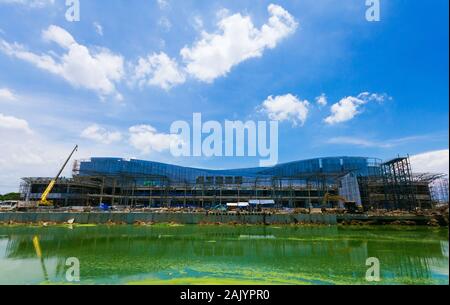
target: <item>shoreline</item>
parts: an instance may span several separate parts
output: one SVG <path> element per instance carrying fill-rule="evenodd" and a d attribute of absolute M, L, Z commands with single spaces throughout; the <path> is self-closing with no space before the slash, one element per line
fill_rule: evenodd
<path fill-rule="evenodd" d="M 288 214 L 266 213 L 189 213 L 185 212 L 179 213 L 163 212 L 165 213 L 145 212 L 33 212 L 0 212 L 0 225 L 23 224 L 40 224 L 55 225 L 71 223 L 81 225 L 99 225 L 103 224 L 120 225 L 148 225 L 165 223 L 169 224 L 192 225 L 381 225 L 395 225 L 441 227 L 448 227 L 448 215 L 393 215 L 389 216 L 381 215 L 353 214 Z"/>

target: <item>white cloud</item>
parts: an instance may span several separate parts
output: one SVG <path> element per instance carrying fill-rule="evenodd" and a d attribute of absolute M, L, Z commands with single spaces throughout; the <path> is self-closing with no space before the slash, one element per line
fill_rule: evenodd
<path fill-rule="evenodd" d="M 129 128 L 130 137 L 129 141 L 132 146 L 140 151 L 144 154 L 147 154 L 153 151 L 160 152 L 170 149 L 171 145 L 179 143 L 180 139 L 177 135 L 170 134 L 158 133 L 156 129 L 149 125 L 137 125 Z"/>
<path fill-rule="evenodd" d="M 0 88 L 0 102 L 5 101 L 15 101 L 17 98 L 15 94 L 13 92 L 6 88 Z"/>
<path fill-rule="evenodd" d="M 316 103 L 320 106 L 326 106 L 328 103 L 327 96 L 324 94 L 320 95 L 322 96 L 316 97 Z"/>
<path fill-rule="evenodd" d="M 327 144 L 345 145 L 360 146 L 360 147 L 391 148 L 407 144 L 433 140 L 440 139 L 442 136 L 434 134 L 426 134 L 424 135 L 420 135 L 410 136 L 393 139 L 377 140 L 367 139 L 355 136 L 334 137 L 326 141 Z"/>
<path fill-rule="evenodd" d="M 87 139 L 95 141 L 99 143 L 106 144 L 111 144 L 111 143 L 120 141 L 122 138 L 122 136 L 120 132 L 113 132 L 109 131 L 102 127 L 96 124 L 94 124 L 85 129 L 81 134 L 81 137 Z"/>
<path fill-rule="evenodd" d="M 448 149 L 444 150 L 432 151 L 416 155 L 410 157 L 411 165 L 413 172 L 418 173 L 440 173 L 449 174 L 449 150 Z"/>
<path fill-rule="evenodd" d="M 381 103 L 387 100 L 392 100 L 392 97 L 391 97 L 384 93 L 384 94 L 373 93 L 367 92 L 363 92 L 358 95 L 358 99 L 359 98 L 367 102 L 375 101 L 376 102 Z"/>
<path fill-rule="evenodd" d="M 391 146 L 387 144 L 356 137 L 335 137 L 330 139 L 325 143 L 329 144 L 346 145 L 351 145 L 365 147 L 389 147 Z"/>
<path fill-rule="evenodd" d="M 294 32 L 297 28 L 298 24 L 293 17 L 284 9 L 280 6 L 272 4 L 268 6 L 268 11 L 270 15 L 269 21 L 259 29 L 255 28 L 254 24 L 249 16 L 243 16 L 239 13 L 225 17 L 218 22 L 219 32 L 210 34 L 212 33 L 203 32 L 200 40 L 190 47 L 185 47 L 179 52 L 187 65 L 186 69 L 189 74 L 202 81 L 210 83 L 218 77 L 223 76 L 230 72 L 232 67 L 248 59 L 262 56 L 264 50 L 275 48 L 280 41 Z"/>
<path fill-rule="evenodd" d="M 52 5 L 55 3 L 55 0 L 0 0 L 0 4 L 18 4 L 27 6 L 33 8 L 42 8 L 47 6 Z"/>
<path fill-rule="evenodd" d="M 48 41 L 56 43 L 67 52 L 60 56 L 56 55 L 53 51 L 46 54 L 38 54 L 28 51 L 22 46 L 16 43 L 12 44 L 0 39 L 0 51 L 8 55 L 28 62 L 39 68 L 59 76 L 63 78 L 73 86 L 77 88 L 80 87 L 96 91 L 102 97 L 113 95 L 120 100 L 122 96 L 117 92 L 115 84 L 123 78 L 124 73 L 122 56 L 116 55 L 107 49 L 100 49 L 92 50 L 83 45 L 77 43 L 69 32 L 57 26 L 51 25 L 48 29 L 43 32 L 43 38 Z"/>
<path fill-rule="evenodd" d="M 97 22 L 94 22 L 93 25 L 97 34 L 101 36 L 103 36 L 103 28 L 101 24 Z"/>
<path fill-rule="evenodd" d="M 255 28 L 250 17 L 237 14 L 230 16 L 223 14 L 218 24 L 220 31 L 214 34 L 202 32 L 202 38 L 191 47 L 184 47 L 180 52 L 186 66 L 180 67 L 176 60 L 171 58 L 166 54 L 162 52 L 158 54 L 154 53 L 146 58 L 140 58 L 138 63 L 134 68 L 132 82 L 138 82 L 140 86 L 145 84 L 158 86 L 166 90 L 186 81 L 186 73 L 202 81 L 210 83 L 216 78 L 227 74 L 232 67 L 248 59 L 262 56 L 264 50 L 268 48 L 274 48 L 281 40 L 294 32 L 298 25 L 294 18 L 280 6 L 270 4 L 268 10 L 271 16 L 266 24 L 259 29 Z M 170 29 L 171 23 L 163 16 L 159 21 L 159 25 L 166 30 Z M 203 27 L 203 22 L 199 17 L 195 17 L 196 27 Z"/>
<path fill-rule="evenodd" d="M 309 111 L 309 103 L 307 100 L 301 101 L 295 96 L 291 94 L 286 95 L 273 97 L 274 96 L 269 96 L 266 101 L 263 102 L 262 107 L 263 111 L 267 113 L 270 119 L 282 122 L 283 121 L 291 121 L 295 126 L 299 124 L 303 126 L 307 119 Z"/>
<path fill-rule="evenodd" d="M 348 121 L 354 118 L 359 113 L 359 107 L 366 103 L 362 100 L 351 96 L 344 98 L 336 104 L 332 105 L 331 109 L 332 115 L 331 115 L 325 119 L 326 123 L 331 125 L 339 123 Z"/>
<path fill-rule="evenodd" d="M 0 129 L 21 131 L 26 133 L 31 134 L 32 132 L 27 121 L 22 119 L 17 118 L 12 116 L 7 116 L 0 113 Z"/>
<path fill-rule="evenodd" d="M 381 94 L 365 92 L 358 95 L 357 97 L 349 96 L 342 99 L 331 107 L 331 115 L 326 118 L 325 121 L 328 124 L 332 125 L 344 122 L 351 120 L 356 116 L 361 113 L 361 106 L 373 101 L 379 103 L 383 102 L 387 99 L 393 99 L 385 94 Z"/>
<path fill-rule="evenodd" d="M 168 57 L 165 53 L 162 52 L 158 54 L 154 53 L 146 58 L 140 58 L 137 66 L 134 67 L 134 71 L 133 80 L 139 84 L 139 86 L 149 85 L 158 86 L 168 91 L 172 87 L 178 84 L 184 83 L 186 79 L 185 75 L 178 65 L 176 61 Z"/>

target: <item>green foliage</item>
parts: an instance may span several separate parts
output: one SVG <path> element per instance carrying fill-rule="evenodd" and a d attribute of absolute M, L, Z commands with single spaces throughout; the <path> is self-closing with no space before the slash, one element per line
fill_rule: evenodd
<path fill-rule="evenodd" d="M 18 193 L 8 193 L 10 194 L 0 195 L 0 201 L 7 201 L 12 200 L 17 201 L 15 200 L 20 200 L 20 194 Z"/>

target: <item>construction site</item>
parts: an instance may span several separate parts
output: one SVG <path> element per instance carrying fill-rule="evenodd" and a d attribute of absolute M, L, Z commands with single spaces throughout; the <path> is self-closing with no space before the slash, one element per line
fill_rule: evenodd
<path fill-rule="evenodd" d="M 254 168 L 223 170 L 210 170 L 184 167 L 156 162 L 115 158 L 95 158 L 73 161 L 72 178 L 60 178 L 62 171 L 66 167 L 77 148 L 76 147 L 55 178 L 35 177 L 23 178 L 20 190 L 22 202 L 37 203 L 42 206 L 67 207 L 125 207 L 130 209 L 149 208 L 198 208 L 203 209 L 240 208 L 259 209 L 334 208 L 362 210 L 367 211 L 380 209 L 410 211 L 418 209 L 431 209 L 439 205 L 448 203 L 448 180 L 445 174 L 432 173 L 414 173 L 408 157 L 398 157 L 384 162 L 380 159 L 360 157 L 335 157 L 311 159 L 283 164 L 268 168 Z"/>

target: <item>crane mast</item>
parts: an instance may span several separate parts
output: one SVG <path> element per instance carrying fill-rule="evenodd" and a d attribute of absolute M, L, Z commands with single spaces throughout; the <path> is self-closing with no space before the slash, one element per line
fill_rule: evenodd
<path fill-rule="evenodd" d="M 78 149 L 78 145 L 77 144 L 63 165 L 54 179 L 52 179 L 44 192 L 41 197 L 39 204 L 42 205 L 47 206 L 51 206 L 52 204 L 48 199 L 49 194 L 51 193 L 57 181 L 67 165 L 70 160 L 74 154 Z"/>

